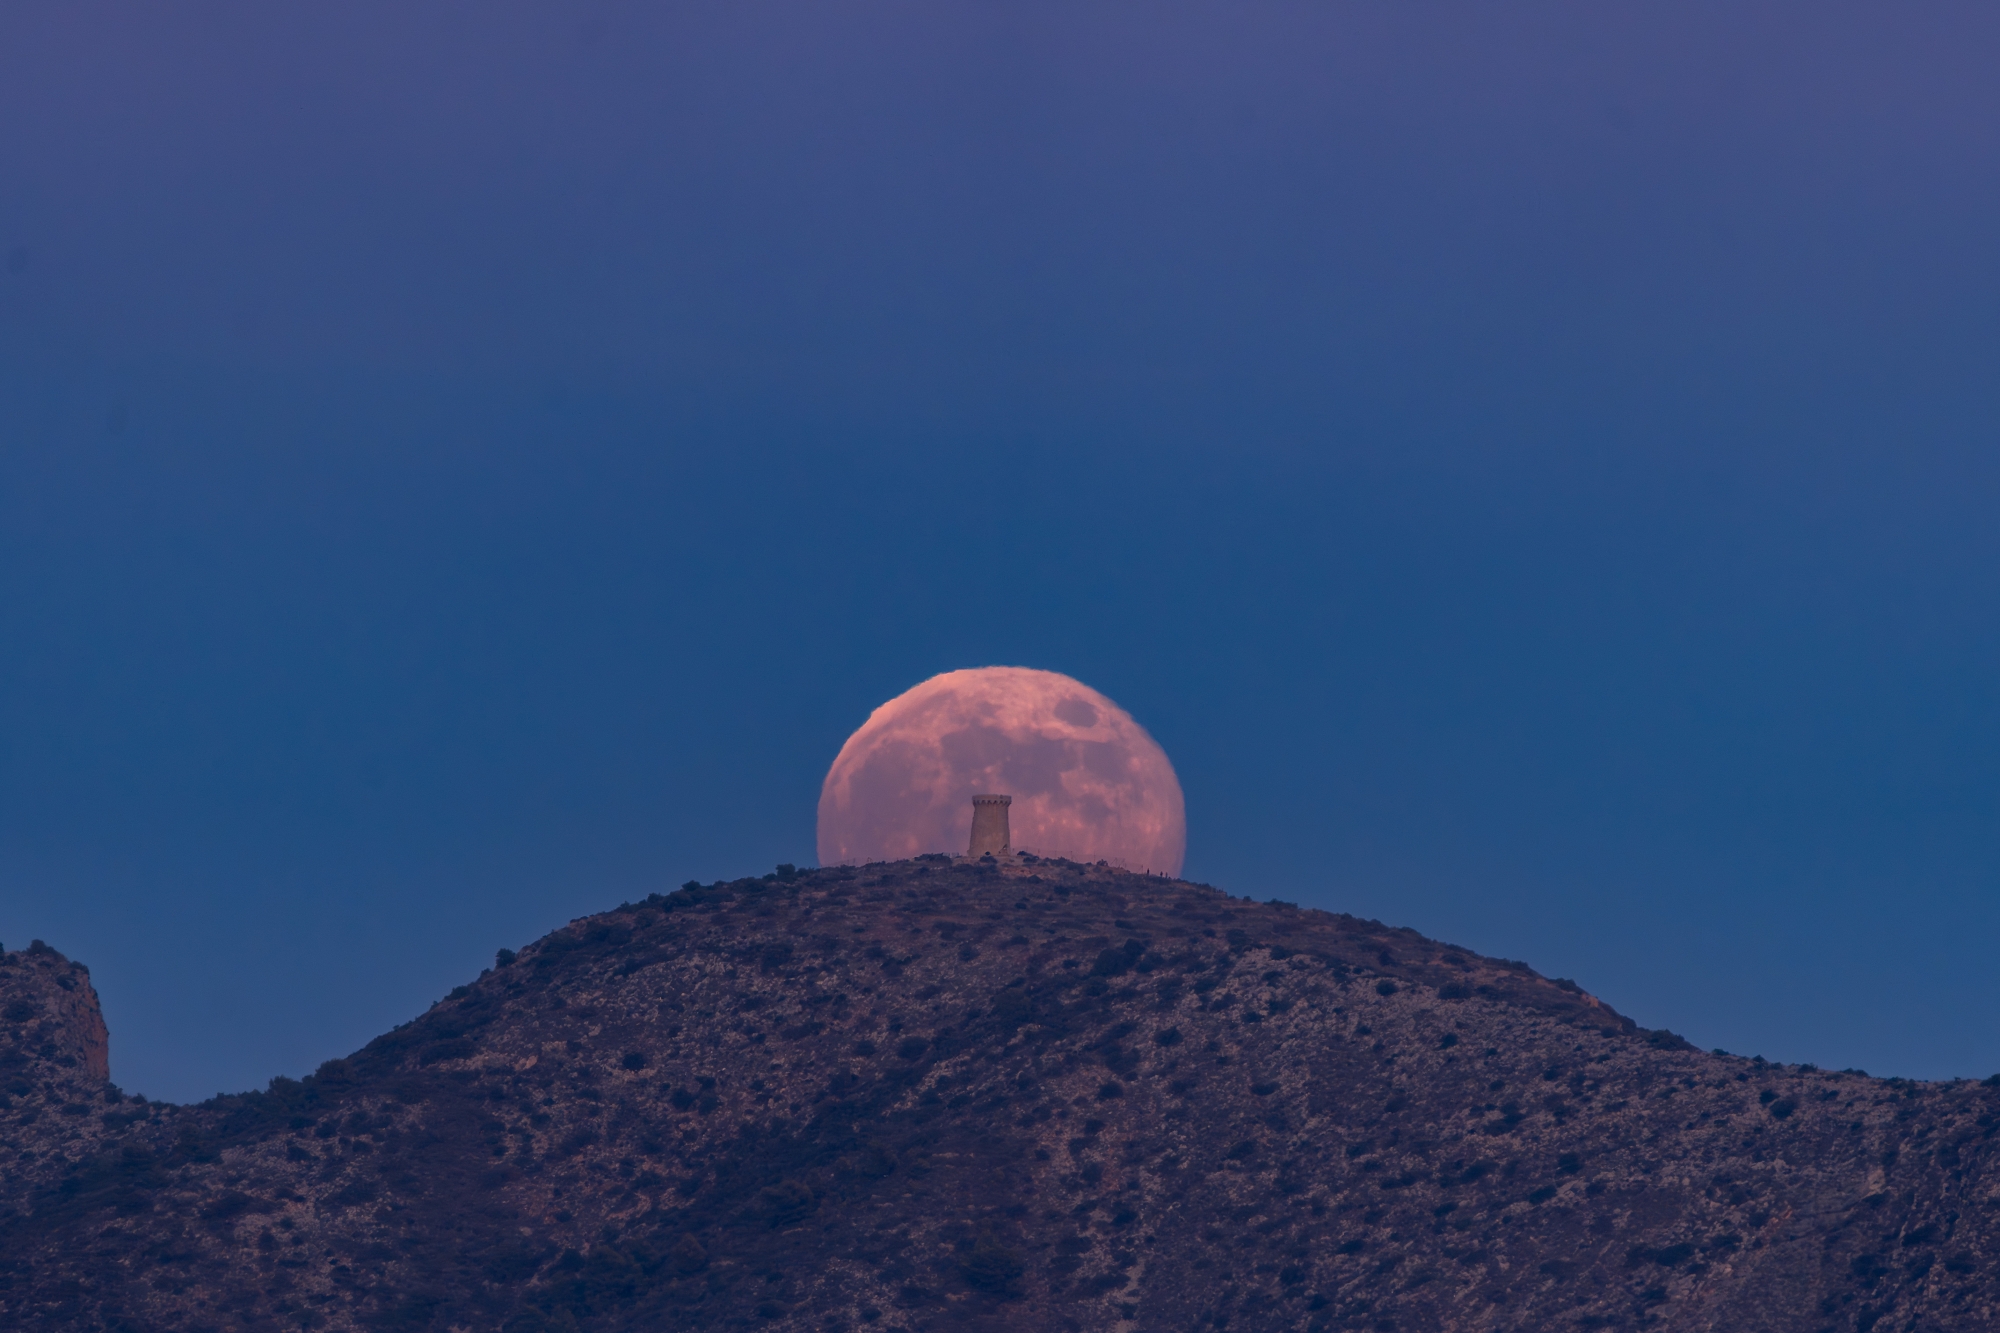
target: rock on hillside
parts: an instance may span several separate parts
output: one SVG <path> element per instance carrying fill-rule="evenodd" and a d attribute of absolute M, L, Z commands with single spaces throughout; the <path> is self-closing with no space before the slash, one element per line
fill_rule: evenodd
<path fill-rule="evenodd" d="M 23 951 L 0 954 L 0 1016 L 4 1016 L 6 1047 L 0 1053 L 0 1070 L 10 1076 L 37 1061 L 47 1065 L 51 1070 L 72 1071 L 74 1077 L 98 1083 L 108 1078 L 108 1034 L 87 967 L 69 960 L 39 940 Z"/>
<path fill-rule="evenodd" d="M 1091 1329 L 1674 1330 L 1989 1330 L 2000 1326 L 1995 1086 L 1873 1079 L 1696 1052 L 1672 1034 L 1642 1030 L 1568 983 L 1372 922 L 1238 899 L 1202 886 L 1053 861 L 975 864 L 932 858 L 692 887 L 570 924 L 502 962 L 416 1019 L 303 1081 L 186 1108 L 141 1104 L 81 1075 L 90 1043 L 39 1012 L 22 1018 L 3 1146 L 33 1169 L 0 1225 L 0 1327 L 155 1330 Z M 53 956 L 7 954 L 4 982 L 49 1011 L 62 974 Z"/>
<path fill-rule="evenodd" d="M 102 1141 L 108 1070 L 108 1036 L 88 970 L 37 940 L 26 951 L 0 952 L 0 1127 L 0 1217 L 18 1214 Z"/>

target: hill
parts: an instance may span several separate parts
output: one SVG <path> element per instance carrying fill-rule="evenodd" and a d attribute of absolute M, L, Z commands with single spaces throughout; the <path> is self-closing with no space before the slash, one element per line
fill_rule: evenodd
<path fill-rule="evenodd" d="M 1642 1030 L 1571 984 L 1370 921 L 1231 897 L 1208 887 L 1059 862 L 969 863 L 934 858 L 695 886 L 574 922 L 498 963 L 418 1018 L 304 1080 L 184 1108 L 125 1097 L 104 1081 L 103 1030 L 85 971 L 41 944 L 2 960 L 0 1327 L 109 1330 L 1130 1330 L 1990 1330 L 1998 1326 L 2000 1087 L 1879 1079 L 1698 1052 L 1670 1033 Z"/>

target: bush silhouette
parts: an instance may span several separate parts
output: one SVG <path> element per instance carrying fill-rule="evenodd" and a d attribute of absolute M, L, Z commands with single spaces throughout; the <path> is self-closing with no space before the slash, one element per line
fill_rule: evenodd
<path fill-rule="evenodd" d="M 1128 970 L 1129 960 L 1122 949 L 1106 948 L 1097 955 L 1091 970 L 1092 974 L 1098 976 L 1118 976 Z"/>
<path fill-rule="evenodd" d="M 785 1179 L 760 1191 L 758 1198 L 759 1206 L 772 1227 L 788 1226 L 799 1221 L 812 1212 L 817 1203 L 810 1187 L 797 1179 Z"/>
<path fill-rule="evenodd" d="M 1031 1020 L 1034 1010 L 1033 1000 L 1020 988 L 1003 989 L 995 998 L 991 1010 L 991 1018 L 1000 1026 L 1009 1030 L 1015 1029 Z"/>
<path fill-rule="evenodd" d="M 984 1238 L 978 1242 L 961 1258 L 959 1266 L 961 1274 L 969 1285 L 978 1290 L 1001 1296 L 1019 1295 L 1019 1280 L 1026 1269 L 1022 1257 L 1017 1251 L 1002 1245 L 990 1238 Z"/>
<path fill-rule="evenodd" d="M 879 1145 L 871 1143 L 850 1155 L 843 1163 L 856 1173 L 870 1179 L 880 1179 L 892 1173 L 896 1165 L 895 1156 Z"/>
<path fill-rule="evenodd" d="M 678 1272 L 691 1275 L 707 1267 L 708 1259 L 706 1250 L 695 1236 L 689 1234 L 683 1236 L 671 1251 L 671 1259 Z"/>

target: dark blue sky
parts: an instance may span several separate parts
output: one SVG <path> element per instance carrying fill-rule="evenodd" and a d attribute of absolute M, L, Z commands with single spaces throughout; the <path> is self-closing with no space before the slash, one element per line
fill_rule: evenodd
<path fill-rule="evenodd" d="M 1207 4 L 349 4 L 328 8 L 21 0 L 0 25 L 0 940 L 43 938 L 94 967 L 126 1088 L 183 1099 L 303 1072 L 418 1011 L 509 944 L 652 889 L 811 860 L 818 781 L 873 705 L 940 669 L 1005 662 L 1070 672 L 1130 708 L 1175 759 L 1188 797 L 1190 878 L 1380 918 L 1573 977 L 1640 1021 L 1747 1054 L 1931 1077 L 2000 1070 L 2000 523 L 2000 14 L 1987 5 Z"/>

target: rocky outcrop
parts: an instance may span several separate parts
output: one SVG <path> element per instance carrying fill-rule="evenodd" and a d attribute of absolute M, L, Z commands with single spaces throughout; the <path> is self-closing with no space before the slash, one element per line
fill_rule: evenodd
<path fill-rule="evenodd" d="M 27 950 L 0 952 L 0 1218 L 25 1211 L 100 1150 L 106 1131 L 102 1118 L 109 1099 L 124 1101 L 108 1084 L 108 1039 L 99 1003 L 86 968 L 36 940 Z"/>
<path fill-rule="evenodd" d="M 85 1079 L 99 1081 L 109 1078 L 108 1034 L 87 967 L 73 962 L 37 939 L 28 949 L 0 955 L 0 1021 L 4 1021 L 5 1049 L 0 1051 L 0 1067 L 10 1077 L 27 1077 L 27 1070 L 70 1071 Z"/>
<path fill-rule="evenodd" d="M 1696 1052 L 1672 1034 L 1641 1029 L 1568 983 L 1369 921 L 1234 898 L 1202 886 L 1056 862 L 970 863 L 935 859 L 691 887 L 579 921 L 525 948 L 410 1023 L 305 1080 L 183 1109 L 136 1104 L 108 1089 L 74 1115 L 67 1143 L 28 1142 L 50 1110 L 17 1102 L 4 1133 L 64 1166 L 19 1200 L 0 1230 L 0 1327 L 215 1329 L 1124 1329 L 1988 1329 L 2000 1325 L 1998 1088 L 1973 1083 L 1921 1084 Z"/>

